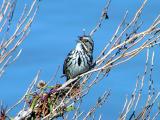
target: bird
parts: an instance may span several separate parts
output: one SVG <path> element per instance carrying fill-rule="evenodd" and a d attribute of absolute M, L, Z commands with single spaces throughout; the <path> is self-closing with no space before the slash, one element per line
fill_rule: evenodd
<path fill-rule="evenodd" d="M 83 73 L 84 73 L 88 71 L 92 68 L 93 64 L 93 56 L 94 42 L 91 37 L 92 36 L 83 35 L 81 36 L 79 36 L 76 44 L 75 48 L 70 51 L 67 56 L 65 60 L 64 59 L 63 70 L 63 75 L 66 76 L 67 79 L 65 80 L 68 81 L 70 79 L 72 79 Z"/>

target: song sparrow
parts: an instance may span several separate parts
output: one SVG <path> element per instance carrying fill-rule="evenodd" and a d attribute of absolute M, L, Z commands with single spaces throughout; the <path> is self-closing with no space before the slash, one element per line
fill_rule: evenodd
<path fill-rule="evenodd" d="M 67 57 L 64 62 L 63 69 L 63 73 L 67 78 L 67 80 L 74 78 L 78 75 L 82 74 L 82 73 L 86 72 L 92 68 L 93 62 L 93 53 L 94 43 L 91 37 L 89 36 L 84 35 L 84 36 L 79 37 L 79 41 L 78 39 L 75 49 L 71 50 L 67 56 Z"/>

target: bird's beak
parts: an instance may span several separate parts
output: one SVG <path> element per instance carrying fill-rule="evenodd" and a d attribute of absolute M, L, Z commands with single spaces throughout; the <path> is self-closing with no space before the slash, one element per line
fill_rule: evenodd
<path fill-rule="evenodd" d="M 79 42 L 83 44 L 83 43 L 80 39 L 78 40 L 76 41 Z"/>
<path fill-rule="evenodd" d="M 76 40 L 77 43 L 81 41 L 80 40 Z"/>

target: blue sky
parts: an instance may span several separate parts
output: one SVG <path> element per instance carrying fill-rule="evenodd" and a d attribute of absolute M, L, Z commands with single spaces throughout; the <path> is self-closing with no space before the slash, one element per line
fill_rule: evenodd
<path fill-rule="evenodd" d="M 93 28 L 96 24 L 101 14 L 101 12 L 105 4 L 106 0 L 81 0 L 77 1 L 73 0 L 68 1 L 66 0 L 43 0 L 40 4 L 40 8 L 31 29 L 31 33 L 20 47 L 24 49 L 19 59 L 13 64 L 9 66 L 4 75 L 0 80 L 1 84 L 0 91 L 0 100 L 3 100 L 6 105 L 9 106 L 13 105 L 24 93 L 37 71 L 40 69 L 42 70 L 41 79 L 48 81 L 51 77 L 56 71 L 60 64 L 60 70 L 56 79 L 60 79 L 60 82 L 64 82 L 64 79 L 59 78 L 62 74 L 62 68 L 63 62 L 68 52 L 75 46 L 76 42 L 78 36 L 83 34 L 84 27 L 88 34 Z M 90 91 L 89 95 L 85 98 L 86 102 L 83 106 L 87 111 L 95 102 L 97 98 L 102 95 L 105 90 L 111 89 L 111 95 L 108 102 L 104 106 L 98 110 L 98 113 L 102 112 L 103 118 L 113 119 L 117 118 L 122 109 L 126 94 L 128 94 L 133 90 L 138 73 L 142 73 L 143 71 L 145 60 L 145 51 L 144 51 L 134 59 L 113 69 L 108 77 L 99 83 Z M 109 20 L 105 21 L 100 30 L 95 34 L 93 38 L 95 42 L 94 58 L 96 58 L 105 45 L 109 40 L 112 36 L 117 27 L 124 15 L 126 10 L 129 10 L 129 18 L 133 17 L 134 14 L 141 4 L 143 0 L 112 0 L 109 10 Z M 141 18 L 145 22 L 142 30 L 148 27 L 160 12 L 160 0 L 149 0 Z M 22 3 L 29 3 L 25 0 L 23 1 L 18 1 L 17 9 L 17 13 L 15 15 L 19 13 L 22 7 Z M 160 72 L 156 66 L 155 78 L 157 81 L 159 72 Z M 158 60 L 159 54 L 155 53 Z M 157 63 L 158 67 L 160 64 Z M 158 84 L 159 82 L 155 82 Z"/>

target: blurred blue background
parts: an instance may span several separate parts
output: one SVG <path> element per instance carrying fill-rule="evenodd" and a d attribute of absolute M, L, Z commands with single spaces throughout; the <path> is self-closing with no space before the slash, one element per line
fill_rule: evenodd
<path fill-rule="evenodd" d="M 42 70 L 41 79 L 48 81 L 51 77 L 56 71 L 59 65 L 60 66 L 60 70 L 56 79 L 57 79 L 62 83 L 64 82 L 64 78 L 59 78 L 62 74 L 62 70 L 63 62 L 68 52 L 76 45 L 77 36 L 84 34 L 82 30 L 85 29 L 88 34 L 95 26 L 101 14 L 101 12 L 107 0 L 81 0 L 77 1 L 73 0 L 43 0 L 40 4 L 40 8 L 37 15 L 35 20 L 32 25 L 30 34 L 24 42 L 19 49 L 23 48 L 23 51 L 20 57 L 14 64 L 10 65 L 0 80 L 1 87 L 0 88 L 0 98 L 4 103 L 5 105 L 10 106 L 17 102 L 22 96 L 27 89 L 28 86 L 33 79 L 37 71 L 40 69 Z M 86 96 L 83 103 L 83 107 L 82 111 L 88 112 L 86 111 L 95 103 L 99 96 L 101 96 L 105 90 L 111 89 L 111 95 L 107 101 L 102 108 L 98 109 L 96 116 L 101 113 L 103 119 L 111 120 L 118 118 L 119 115 L 123 107 L 123 103 L 125 102 L 125 97 L 131 93 L 134 88 L 136 81 L 137 75 L 143 73 L 144 66 L 145 62 L 145 58 L 146 50 L 133 59 L 124 64 L 122 64 L 113 69 L 107 78 L 103 79 L 100 83 L 96 84 L 91 90 L 88 96 Z M 105 45 L 110 39 L 115 31 L 118 25 L 121 21 L 124 15 L 126 10 L 129 10 L 129 18 L 132 18 L 137 9 L 139 8 L 143 1 L 144 0 L 112 0 L 111 3 L 108 14 L 110 19 L 104 22 L 101 29 L 97 32 L 95 34 L 93 38 L 95 42 L 94 58 L 96 58 L 101 51 Z M 153 21 L 160 12 L 160 0 L 149 0 L 144 10 L 141 20 L 144 21 L 143 30 L 147 28 Z M 158 62 L 160 57 L 158 52 L 156 52 L 156 66 L 154 70 L 155 85 L 158 86 L 160 85 L 159 77 L 160 71 Z M 18 1 L 16 12 L 15 16 L 21 13 L 24 3 L 28 3 L 32 1 L 28 0 L 25 0 L 23 1 Z M 155 47 L 156 51 L 159 49 Z M 18 111 L 12 113 L 13 115 Z"/>

